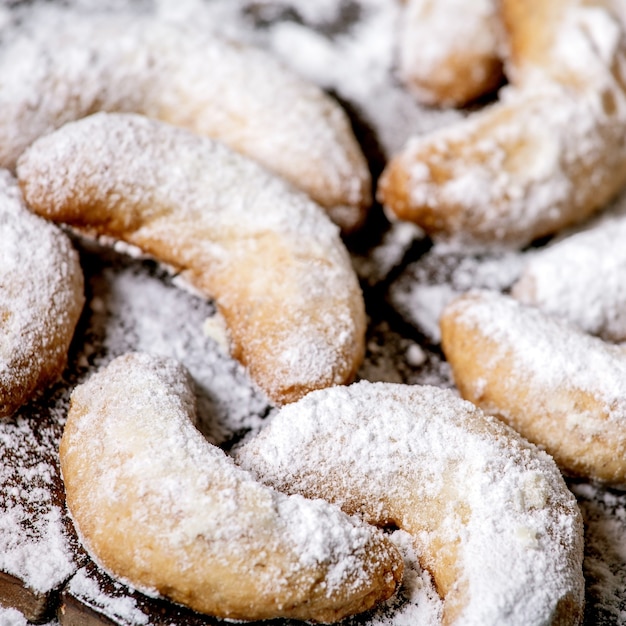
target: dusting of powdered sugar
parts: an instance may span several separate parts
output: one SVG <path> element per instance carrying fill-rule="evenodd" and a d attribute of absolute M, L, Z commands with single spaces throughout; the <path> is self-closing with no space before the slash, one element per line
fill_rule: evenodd
<path fill-rule="evenodd" d="M 464 113 L 421 108 L 416 104 L 395 79 L 396 46 L 400 3 L 383 0 L 310 2 L 306 0 L 143 0 L 132 5 L 167 22 L 193 22 L 206 32 L 264 46 L 295 70 L 339 95 L 376 133 L 386 156 L 398 151 L 409 135 L 426 133 L 462 118 Z M 145 347 L 153 343 L 162 349 L 172 329 L 181 329 L 190 341 L 174 341 L 176 356 L 181 354 L 210 396 L 209 405 L 217 402 L 219 416 L 211 438 L 229 440 L 240 429 L 259 428 L 268 405 L 256 391 L 249 387 L 242 369 L 214 355 L 215 344 L 205 338 L 197 341 L 198 329 L 215 310 L 205 303 L 189 315 L 174 307 L 169 315 L 171 301 L 180 295 L 151 263 L 117 259 L 101 278 L 91 278 L 90 287 L 98 297 L 87 313 L 93 324 L 87 329 L 86 342 L 76 367 L 83 375 L 138 343 Z M 575 485 L 575 490 L 587 522 L 587 559 L 585 566 L 588 584 L 586 624 L 626 624 L 623 536 L 624 503 L 622 495 L 586 485 Z M 366 379 L 451 385 L 447 364 L 416 341 L 414 332 L 409 339 L 386 323 L 377 321 L 369 334 L 367 356 L 359 374 Z M 453 271 L 434 280 L 435 262 L 424 275 L 411 266 L 393 286 L 392 306 L 430 338 L 437 338 L 440 304 L 462 289 Z M 3 43 L 10 40 L 34 13 L 42 13 L 42 27 L 52 29 L 60 22 L 45 18 L 44 12 L 55 12 L 70 23 L 75 11 L 94 12 L 94 0 L 64 0 L 60 8 L 49 2 L 29 1 L 0 6 L 0 25 Z M 358 265 L 367 284 L 378 285 L 407 249 L 406 240 L 393 235 L 381 246 L 380 268 L 366 260 Z M 466 270 L 462 284 L 500 289 L 509 287 L 522 263 L 515 262 L 500 274 L 495 262 L 493 280 L 481 278 L 480 263 L 471 255 L 462 263 Z M 354 619 L 355 623 L 413 626 L 422 622 L 424 604 L 407 604 L 404 608 Z M 10 422 L 2 421 L 0 431 L 23 451 L 23 459 L 16 462 L 19 468 L 29 465 L 29 455 L 41 457 L 41 451 L 31 452 L 29 447 L 42 433 L 41 424 L 21 440 Z M 32 549 L 30 560 L 46 562 L 49 553 L 41 535 L 23 539 Z M 0 609 L 0 625 L 25 626 L 25 619 L 12 609 Z M 127 13 L 130 4 L 125 0 L 107 0 L 98 3 L 98 10 Z M 7 517 L 3 511 L 0 516 L 8 532 L 18 536 L 24 531 Z M 24 470 L 25 485 L 18 494 L 27 495 L 33 474 Z M 422 284 L 434 287 L 432 300 L 426 292 L 416 295 Z M 141 314 L 159 320 L 136 324 L 134 317 Z M 14 462 L 3 456 L 2 477 Z M 69 549 L 61 558 L 62 565 L 77 552 Z M 450 281 L 456 282 L 452 292 L 440 298 Z M 154 285 L 166 281 L 168 295 Z M 108 293 L 115 291 L 115 304 L 108 305 Z M 204 354 L 210 365 L 196 366 Z M 623 2 L 615 0 L 616 9 L 624 13 Z M 444 254 L 430 259 L 446 264 Z M 433 596 L 432 614 L 436 614 L 437 597 Z M 98 257 L 111 259 L 105 251 L 98 251 Z M 146 621 L 139 615 L 133 616 L 139 625 Z M 415 567 L 415 578 L 426 575 Z M 119 285 L 114 286 L 118 270 L 121 274 Z M 406 297 L 400 306 L 400 289 Z M 212 408 L 206 408 L 209 425 Z M 58 416 L 59 423 L 64 419 L 65 409 Z M 32 491 L 42 496 L 44 487 Z M 84 591 L 98 592 L 85 584 Z M 456 255 L 451 265 L 462 262 Z M 116 32 L 112 45 L 120 42 Z M 411 286 L 412 276 L 420 280 Z M 180 623 L 171 617 L 167 623 Z M 54 571 L 45 564 L 44 571 Z"/>
<path fill-rule="evenodd" d="M 426 133 L 462 118 L 466 114 L 452 109 L 441 110 L 420 106 L 395 77 L 397 58 L 397 35 L 403 11 L 399 3 L 376 0 L 308 3 L 300 0 L 211 0 L 159 0 L 134 4 L 129 15 L 129 5 L 108 0 L 99 6 L 100 17 L 112 24 L 123 14 L 126 30 L 132 22 L 149 17 L 161 24 L 188 29 L 192 23 L 205 33 L 265 48 L 295 72 L 338 96 L 350 105 L 374 132 L 385 154 L 390 156 L 400 150 L 409 136 Z M 79 70 L 81 59 L 73 54 L 62 63 L 74 62 L 74 73 L 82 76 L 80 87 L 92 94 L 101 89 L 104 81 L 113 79 L 118 87 L 117 99 L 137 103 L 136 83 L 124 78 L 122 66 L 113 72 L 103 69 L 103 63 L 119 55 L 119 32 L 111 39 L 106 37 L 107 24 L 93 27 L 94 6 L 87 0 L 68 0 L 64 9 L 42 2 L 7 13 L 6 27 L 2 33 L 6 42 L 20 35 L 21 21 L 28 25 L 27 38 L 32 39 L 58 38 L 54 31 L 77 19 L 85 23 L 82 32 L 74 32 L 63 48 L 66 54 L 71 48 L 66 44 L 77 39 L 98 40 L 99 50 L 97 71 L 91 63 L 89 74 Z M 16 55 L 7 67 L 27 66 L 34 61 L 30 52 L 21 59 Z M 39 75 L 26 72 L 29 81 L 15 84 L 22 95 Z M 139 56 L 134 60 L 135 70 L 141 65 L 147 77 L 160 69 L 151 69 Z M 337 151 L 325 150 L 324 159 L 333 158 L 337 167 Z M 54 65 L 54 50 L 49 50 L 46 55 Z M 267 82 L 266 90 L 275 99 Z M 85 93 L 76 99 L 85 102 Z M 104 37 L 97 36 L 98 28 Z"/>
<path fill-rule="evenodd" d="M 206 34 L 191 21 L 184 24 L 145 16 L 97 14 L 91 16 L 76 12 L 70 21 L 63 17 L 33 20 L 34 25 L 23 37 L 5 48 L 0 58 L 4 83 L 0 98 L 6 118 L 0 129 L 0 163 L 12 169 L 21 152 L 38 137 L 68 122 L 97 111 L 126 111 L 147 115 L 220 140 L 301 188 L 332 212 L 338 206 L 338 220 L 349 229 L 361 222 L 370 194 L 370 174 L 342 109 L 318 87 L 285 68 L 273 57 L 254 47 L 228 42 L 214 33 Z M 31 106 L 43 92 L 47 96 L 37 107 Z"/>
<path fill-rule="evenodd" d="M 354 107 L 365 123 L 373 129 L 384 153 L 389 157 L 402 148 L 409 136 L 426 133 L 464 117 L 462 113 L 453 109 L 440 110 L 421 107 L 403 87 L 395 76 L 399 22 L 402 18 L 401 3 L 367 0 L 358 4 L 358 20 L 348 29 L 330 36 L 310 28 L 308 11 L 301 11 L 302 23 L 292 20 L 276 20 L 254 34 L 257 41 L 268 48 L 301 74 L 337 94 Z M 263 3 L 275 7 L 293 7 L 299 12 L 301 3 L 281 1 Z M 328 17 L 323 15 L 315 18 L 318 23 Z M 345 1 L 337 6 L 351 5 Z"/>
<path fill-rule="evenodd" d="M 15 181 L 4 169 L 0 174 L 0 231 L 2 238 L 0 249 L 0 320 L 2 331 L 0 342 L 0 403 L 5 420 L 0 420 L 0 483 L 2 490 L 0 501 L 0 570 L 20 579 L 31 591 L 45 594 L 57 588 L 73 571 L 75 567 L 67 530 L 63 523 L 62 498 L 59 494 L 60 479 L 53 459 L 60 432 L 53 418 L 54 409 L 30 404 L 35 392 L 43 393 L 41 387 L 61 375 L 76 322 L 83 304 L 83 279 L 77 256 L 68 238 L 55 227 L 30 213 L 25 206 Z M 38 398 L 44 403 L 52 400 L 47 396 Z"/>
<path fill-rule="evenodd" d="M 110 593 L 103 592 L 95 579 L 89 576 L 85 568 L 80 568 L 67 586 L 68 592 L 88 602 L 88 605 L 95 606 L 111 619 L 122 619 L 124 623 L 129 623 L 135 626 L 142 626 L 150 623 L 149 617 L 140 610 L 135 599 L 129 596 L 116 597 Z M 121 585 L 114 583 L 115 587 L 119 589 Z"/>
<path fill-rule="evenodd" d="M 520 278 L 513 288 L 512 293 L 519 301 L 535 306 L 548 313 L 570 320 L 584 330 L 608 340 L 619 342 L 626 340 L 626 236 L 626 217 L 620 216 L 603 220 L 584 231 L 560 240 L 553 245 L 537 251 L 529 258 Z"/>
<path fill-rule="evenodd" d="M 4 626 L 28 626 L 28 623 L 26 619 L 23 614 L 15 609 L 10 608 L 6 608 L 0 607 L 0 623 Z"/>
<path fill-rule="evenodd" d="M 570 486 L 578 499 L 585 524 L 585 552 L 584 569 L 587 580 L 587 599 L 585 624 L 626 624 L 626 601 L 623 595 L 626 584 L 626 574 L 623 565 L 626 560 L 626 548 L 624 541 L 626 530 L 626 495 L 622 493 L 607 491 L 590 484 L 575 483 Z"/>
<path fill-rule="evenodd" d="M 2 327 L 2 337 L 0 341 L 0 415 L 9 415 L 44 385 L 59 376 L 83 302 L 83 278 L 76 254 L 69 240 L 59 229 L 34 215 L 26 208 L 15 180 L 6 170 L 0 170 L 0 235 L 2 242 L 0 249 L 0 320 Z"/>
<path fill-rule="evenodd" d="M 472 289 L 487 289 L 505 292 L 517 279 L 525 263 L 526 253 L 511 251 L 481 255 L 456 253 L 443 244 L 438 244 L 416 261 L 408 265 L 390 287 L 389 296 L 391 302 L 408 322 L 414 325 L 432 341 L 438 343 L 441 337 L 439 320 L 444 307 L 457 296 Z"/>
<path fill-rule="evenodd" d="M 411 536 L 403 530 L 397 530 L 389 534 L 389 539 L 397 546 L 404 558 L 404 568 L 402 585 L 395 595 L 387 601 L 368 613 L 365 621 L 362 617 L 345 620 L 346 626 L 361 626 L 365 624 L 369 626 L 438 626 L 442 623 L 443 603 L 435 588 L 432 578 L 428 572 L 421 567 L 418 555 Z"/>
<path fill-rule="evenodd" d="M 414 224 L 407 222 L 394 222 L 382 236 L 378 244 L 368 250 L 366 255 L 359 255 L 353 252 L 352 259 L 358 276 L 372 286 L 380 283 L 387 279 L 393 269 L 400 266 L 406 254 L 416 240 L 424 239 L 424 233 Z"/>
<path fill-rule="evenodd" d="M 62 486 L 57 464 L 56 452 L 62 429 L 61 415 L 66 411 L 67 394 L 62 392 L 52 397 L 41 398 L 41 406 L 36 403 L 25 407 L 13 418 L 0 421 L 0 482 L 3 491 L 0 500 L 0 571 L 8 573 L 24 583 L 27 588 L 37 593 L 46 594 L 56 590 L 76 570 L 76 554 L 65 516 Z"/>

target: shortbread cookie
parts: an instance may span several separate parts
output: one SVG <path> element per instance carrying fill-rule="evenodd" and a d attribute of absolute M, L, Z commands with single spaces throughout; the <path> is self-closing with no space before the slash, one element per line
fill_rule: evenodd
<path fill-rule="evenodd" d="M 619 487 L 626 488 L 626 353 L 624 349 L 591 336 L 572 325 L 499 293 L 475 291 L 457 298 L 447 306 L 441 317 L 442 347 L 462 396 L 507 422 L 525 437 L 547 450 L 567 473 Z"/>
<path fill-rule="evenodd" d="M 419 101 L 428 105 L 451 106 L 463 106 L 495 89 L 503 79 L 502 63 L 498 42 L 500 35 L 500 21 L 494 0 L 407 0 L 401 20 L 398 54 L 399 75 Z"/>
<path fill-rule="evenodd" d="M 402 573 L 402 559 L 394 546 L 377 530 L 348 517 L 329 503 L 286 496 L 256 482 L 251 474 L 237 467 L 223 451 L 207 442 L 194 427 L 195 402 L 187 372 L 177 361 L 133 352 L 117 359 L 74 391 L 60 450 L 61 464 L 70 512 L 86 549 L 104 569 L 148 594 L 163 596 L 202 612 L 230 619 L 254 620 L 281 617 L 327 622 L 367 609 L 392 594 Z"/>
<path fill-rule="evenodd" d="M 446 390 L 430 387 L 361 382 L 353 385 L 313 392 L 300 401 L 283 408 L 263 431 L 240 449 L 235 458 L 267 484 L 288 492 L 323 498 L 340 505 L 344 511 L 359 514 L 372 524 L 397 526 L 413 535 L 423 566 L 429 570 L 444 601 L 444 624 L 521 625 L 580 624 L 584 596 L 582 523 L 576 503 L 552 459 L 517 435 L 513 430 Z"/>
<path fill-rule="evenodd" d="M 439 132 L 411 139 L 403 151 L 388 164 L 379 184 L 379 196 L 392 216 L 414 221 L 435 238 L 478 247 L 519 247 L 584 219 L 603 206 L 626 184 L 626 144 L 620 139 L 626 131 L 626 38 L 620 22 L 598 2 L 575 0 L 535 1 L 503 0 L 502 11 L 508 35 L 507 75 L 514 85 L 501 91 L 501 101 Z"/>
<path fill-rule="evenodd" d="M 352 230 L 362 223 L 371 201 L 370 173 L 347 117 L 339 105 L 316 86 L 300 78 L 265 53 L 241 44 L 230 43 L 202 30 L 129 16 L 86 16 L 76 13 L 62 20 L 45 21 L 1 50 L 0 123 L 0 165 L 12 169 L 21 152 L 36 138 L 66 123 L 99 111 L 138 112 L 217 139 L 247 155 L 311 195 L 346 230 Z"/>
<path fill-rule="evenodd" d="M 25 206 L 17 183 L 7 171 L 0 171 L 0 417 L 11 415 L 36 392 L 59 377 L 66 364 L 68 351 L 84 302 L 82 272 L 77 255 L 68 237 L 55 226 L 32 214 Z"/>
<path fill-rule="evenodd" d="M 355 374 L 364 354 L 365 317 L 363 298 L 352 264 L 336 227 L 313 201 L 248 159 L 207 138 L 138 115 L 101 113 L 70 124 L 40 139 L 19 159 L 18 176 L 28 202 L 41 216 L 101 235 L 123 240 L 181 271 L 193 285 L 216 300 L 229 328 L 232 355 L 247 367 L 253 378 L 275 403 L 291 402 L 313 389 L 348 382 Z"/>

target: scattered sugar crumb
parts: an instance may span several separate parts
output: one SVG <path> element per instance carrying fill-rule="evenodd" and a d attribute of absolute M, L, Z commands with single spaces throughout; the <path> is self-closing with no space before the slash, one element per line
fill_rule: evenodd
<path fill-rule="evenodd" d="M 205 336 L 214 340 L 225 355 L 229 355 L 230 351 L 229 336 L 227 327 L 224 318 L 218 312 L 215 315 L 207 318 L 206 319 L 203 325 L 203 332 Z"/>
<path fill-rule="evenodd" d="M 116 618 L 127 624 L 133 624 L 133 626 L 141 626 L 149 623 L 149 617 L 140 610 L 134 598 L 127 596 L 120 597 L 102 591 L 94 578 L 89 576 L 85 568 L 81 568 L 76 573 L 68 585 L 68 591 L 77 597 L 86 601 L 89 606 L 95 606 L 110 618 Z M 121 588 L 118 583 L 114 583 L 114 587 Z"/>
<path fill-rule="evenodd" d="M 423 349 L 417 344 L 412 344 L 407 348 L 406 355 L 407 361 L 410 365 L 414 367 L 422 365 L 426 362 L 427 356 Z"/>

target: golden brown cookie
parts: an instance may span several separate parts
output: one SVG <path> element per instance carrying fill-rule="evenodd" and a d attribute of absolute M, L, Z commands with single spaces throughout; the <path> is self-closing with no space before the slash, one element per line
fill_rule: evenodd
<path fill-rule="evenodd" d="M 600 3 L 577 0 L 534 1 L 503 0 L 502 14 L 507 30 L 507 74 L 513 86 L 501 91 L 500 102 L 433 134 L 410 139 L 403 151 L 390 161 L 380 181 L 378 195 L 391 215 L 415 222 L 435 238 L 478 247 L 518 247 L 584 219 L 607 203 L 626 182 L 626 145 L 620 140 L 626 130 L 626 38 L 620 21 Z"/>
<path fill-rule="evenodd" d="M 498 42 L 500 37 L 500 21 L 495 0 L 407 0 L 401 19 L 398 47 L 398 73 L 418 100 L 426 105 L 451 106 L 463 106 L 496 89 L 503 79 L 502 64 Z"/>
<path fill-rule="evenodd" d="M 448 390 L 430 387 L 361 382 L 352 385 L 313 392 L 298 402 L 283 408 L 266 428 L 237 452 L 236 459 L 265 483 L 287 492 L 326 499 L 378 526 L 398 526 L 412 535 L 423 566 L 428 569 L 444 602 L 443 624 L 501 624 L 525 626 L 552 624 L 580 624 L 584 599 L 582 522 L 577 505 L 552 459 L 498 420 L 489 417 Z"/>
<path fill-rule="evenodd" d="M 354 377 L 364 353 L 365 317 L 362 292 L 337 228 L 314 202 L 250 160 L 209 139 L 139 115 L 100 113 L 67 125 L 35 142 L 18 161 L 18 176 L 27 201 L 39 215 L 97 234 L 123 240 L 179 270 L 194 286 L 215 299 L 229 329 L 232 355 L 247 367 L 253 378 L 275 403 L 292 402 L 312 389 L 345 383 Z"/>
<path fill-rule="evenodd" d="M 64 19 L 40 19 L 33 28 L 4 47 L 0 59 L 0 109 L 3 113 L 0 123 L 0 166 L 13 168 L 22 151 L 37 138 L 68 122 L 99 111 L 137 112 L 219 140 L 255 160 L 309 194 L 347 232 L 360 226 L 371 203 L 371 176 L 348 119 L 341 107 L 318 87 L 298 77 L 264 51 L 231 42 L 196 28 L 133 16 L 84 15 L 77 12 Z"/>
<path fill-rule="evenodd" d="M 567 473 L 622 488 L 626 487 L 626 353 L 623 348 L 590 336 L 572 325 L 498 293 L 477 291 L 458 297 L 447 306 L 441 317 L 442 347 L 452 370 L 455 382 L 462 396 L 508 423 L 525 437 L 547 450 Z"/>
<path fill-rule="evenodd" d="M 60 449 L 61 464 L 69 509 L 80 536 L 89 553 L 106 570 L 147 594 L 166 597 L 204 613 L 231 619 L 254 620 L 282 617 L 329 622 L 368 608 L 393 594 L 402 572 L 402 560 L 395 547 L 379 531 L 345 515 L 329 503 L 284 495 L 256 482 L 251 474 L 239 468 L 222 450 L 208 443 L 194 426 L 195 402 L 187 371 L 175 360 L 135 353 L 119 357 L 74 391 Z"/>
<path fill-rule="evenodd" d="M 0 171 L 0 417 L 11 415 L 36 392 L 59 377 L 66 364 L 68 351 L 84 301 L 82 272 L 77 255 L 68 237 L 55 226 L 32 214 L 25 206 L 17 183 L 6 170 Z"/>
<path fill-rule="evenodd" d="M 135 114 L 98 114 L 68 125 L 38 140 L 18 161 L 18 176 L 28 202 L 41 216 L 101 235 L 123 240 L 179 270 L 197 288 L 215 299 L 229 329 L 232 355 L 246 366 L 253 378 L 275 403 L 291 402 L 311 390 L 352 380 L 364 354 L 365 316 L 361 290 L 337 228 L 314 202 L 248 159 L 211 140 Z"/>

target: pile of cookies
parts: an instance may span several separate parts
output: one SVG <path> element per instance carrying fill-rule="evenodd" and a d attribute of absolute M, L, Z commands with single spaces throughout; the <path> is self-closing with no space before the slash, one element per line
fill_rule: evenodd
<path fill-rule="evenodd" d="M 2 51 L 0 228 L 5 236 L 0 302 L 3 323 L 0 442 L 5 458 L 0 523 L 0 621 L 75 624 L 218 624 L 224 619 L 363 624 L 583 624 L 624 610 L 624 597 L 603 604 L 595 590 L 591 503 L 606 502 L 606 489 L 626 489 L 626 399 L 621 286 L 623 216 L 586 221 L 616 197 L 626 182 L 626 31 L 619 3 L 569 0 L 480 2 L 437 4 L 414 0 L 393 8 L 393 65 L 383 71 L 413 106 L 461 106 L 497 95 L 498 101 L 466 110 L 440 129 L 405 137 L 402 150 L 376 149 L 377 128 L 365 129 L 368 110 L 338 99 L 249 41 L 233 42 L 167 11 L 168 4 L 128 11 L 39 6 L 11 9 Z M 315 10 L 299 2 L 214 2 L 193 5 L 194 15 L 232 16 L 277 48 L 293 28 L 346 52 L 346 36 L 377 23 L 377 1 L 324 3 Z M 436 327 L 433 332 L 396 304 L 401 287 L 421 291 L 419 273 L 430 263 L 429 281 L 451 287 L 427 301 Z M 503 262 L 514 258 L 515 268 L 501 280 L 459 279 L 462 263 Z M 460 37 L 436 37 L 444 14 L 474 27 L 476 48 L 459 49 Z M 587 231 L 568 237 L 564 229 L 581 223 Z"/>

